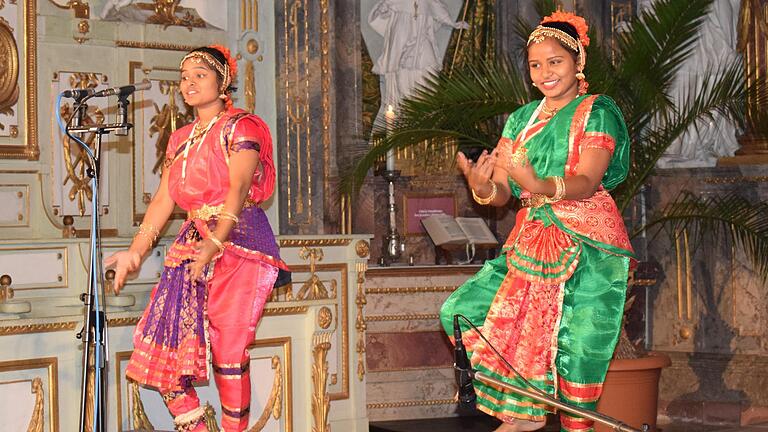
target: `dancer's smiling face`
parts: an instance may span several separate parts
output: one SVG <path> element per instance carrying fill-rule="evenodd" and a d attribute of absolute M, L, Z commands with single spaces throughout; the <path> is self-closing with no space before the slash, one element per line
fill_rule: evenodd
<path fill-rule="evenodd" d="M 570 101 L 578 95 L 578 88 L 576 54 L 562 45 L 555 39 L 546 36 L 541 42 L 531 44 L 528 48 L 528 66 L 532 81 L 547 99 L 554 102 L 560 100 Z"/>

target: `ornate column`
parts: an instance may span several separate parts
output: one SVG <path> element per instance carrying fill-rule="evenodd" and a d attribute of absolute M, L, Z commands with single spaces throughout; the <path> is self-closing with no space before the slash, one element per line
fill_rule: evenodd
<path fill-rule="evenodd" d="M 361 132 L 360 61 L 359 8 L 355 0 L 331 0 L 276 0 L 275 4 L 277 53 L 277 97 L 278 117 L 275 135 L 278 142 L 277 160 L 279 165 L 280 229 L 282 234 L 337 234 L 349 225 L 342 220 L 343 206 L 348 212 L 349 203 L 337 198 L 337 182 L 339 171 L 352 164 L 359 153 Z"/>
<path fill-rule="evenodd" d="M 766 73 L 768 73 L 768 44 L 765 40 L 768 36 L 768 2 L 764 0 L 742 0 L 739 18 L 739 49 L 744 53 L 745 69 L 750 86 L 758 80 L 767 85 Z M 760 106 L 759 99 L 766 100 L 767 94 L 751 95 L 748 100 L 747 127 L 744 135 L 738 139 L 741 147 L 737 154 L 743 155 L 768 154 L 768 139 L 765 126 L 768 122 L 768 113 Z"/>

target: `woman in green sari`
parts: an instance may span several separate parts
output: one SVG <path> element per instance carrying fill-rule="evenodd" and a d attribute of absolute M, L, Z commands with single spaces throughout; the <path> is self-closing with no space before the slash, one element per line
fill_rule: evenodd
<path fill-rule="evenodd" d="M 466 315 L 521 375 L 542 391 L 572 405 L 594 410 L 620 330 L 632 250 L 622 218 L 608 191 L 625 180 L 629 164 L 629 140 L 623 116 L 613 100 L 605 95 L 587 95 L 583 70 L 586 58 L 584 47 L 589 44 L 584 18 L 558 11 L 542 21 L 528 40 L 528 64 L 533 85 L 539 87 L 545 98 L 528 104 L 511 113 L 495 151 L 483 153 L 475 164 L 459 154 L 458 163 L 478 204 L 504 206 L 513 195 L 520 199 L 523 207 L 516 215 L 516 224 L 504 245 L 500 257 L 486 262 L 483 268 L 450 296 L 441 309 L 441 319 L 447 333 L 453 335 L 452 322 L 454 314 Z M 551 407 L 475 380 L 479 409 L 504 421 L 497 432 L 530 431 L 543 427 Z M 463 325 L 463 336 L 474 368 L 510 384 L 525 387 L 521 379 L 496 357 L 490 348 Z M 592 421 L 561 413 L 562 431 L 593 431 Z"/>

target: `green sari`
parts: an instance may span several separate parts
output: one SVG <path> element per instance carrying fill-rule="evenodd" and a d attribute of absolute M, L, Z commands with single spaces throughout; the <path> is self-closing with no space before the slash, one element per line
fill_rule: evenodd
<path fill-rule="evenodd" d="M 544 392 L 570 404 L 593 410 L 602 391 L 602 384 L 619 335 L 632 250 L 621 215 L 607 191 L 625 180 L 629 164 L 629 140 L 622 114 L 612 99 L 603 95 L 585 95 L 575 99 L 548 120 L 537 121 L 539 101 L 522 106 L 509 117 L 497 149 L 500 163 L 507 163 L 510 155 L 520 146 L 525 146 L 531 164 L 539 178 L 576 175 L 581 151 L 588 148 L 601 148 L 613 153 L 599 189 L 592 197 L 582 200 L 568 200 L 521 209 L 517 214 L 516 223 L 498 258 L 487 261 L 481 270 L 453 293 L 441 308 L 441 320 L 447 334 L 453 335 L 452 320 L 455 313 L 467 316 L 525 379 Z M 509 423 L 513 419 L 543 420 L 551 408 L 526 397 L 475 381 L 479 409 Z M 524 383 L 464 324 L 463 335 L 474 368 L 509 384 L 525 387 Z M 591 431 L 593 422 L 561 413 L 562 431 Z M 530 197 L 529 193 L 510 180 L 511 191 L 519 198 Z"/>

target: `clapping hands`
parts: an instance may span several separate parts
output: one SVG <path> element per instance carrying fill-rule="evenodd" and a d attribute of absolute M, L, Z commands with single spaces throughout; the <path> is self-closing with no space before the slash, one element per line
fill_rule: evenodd
<path fill-rule="evenodd" d="M 492 187 L 490 183 L 496 163 L 496 152 L 490 153 L 485 149 L 481 154 L 476 163 L 469 159 L 460 151 L 457 155 L 457 165 L 459 169 L 466 178 L 469 185 L 478 195 L 487 196 L 490 194 Z"/>

